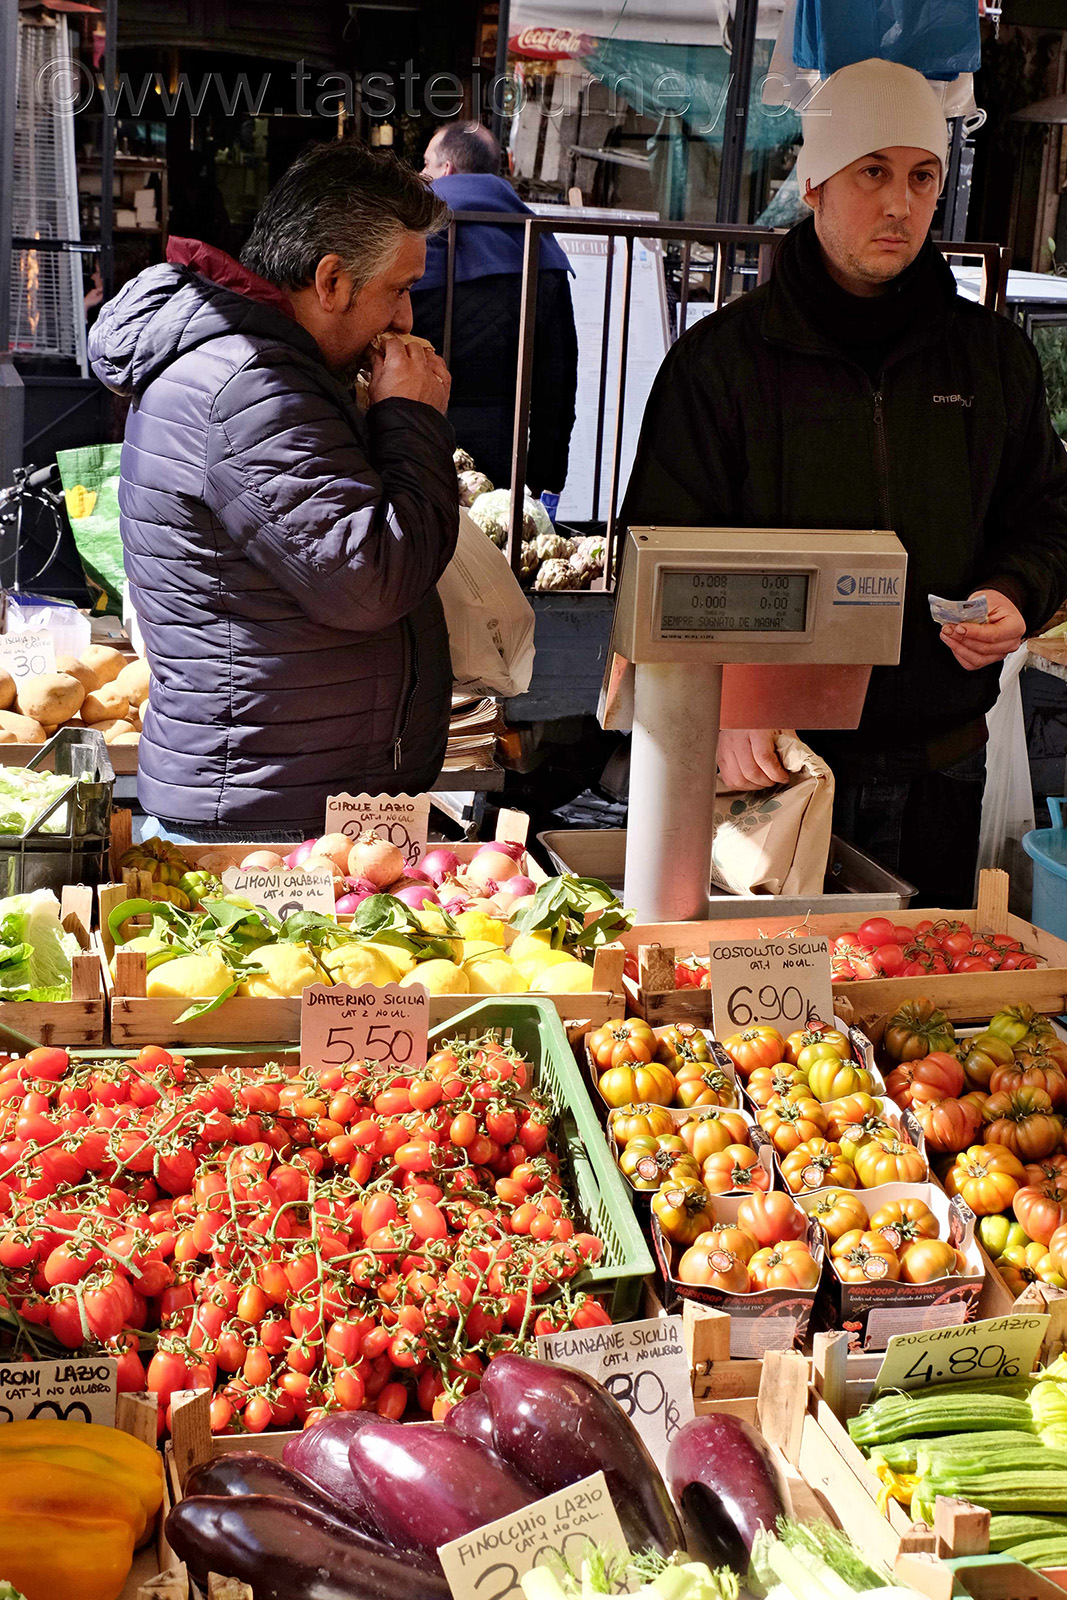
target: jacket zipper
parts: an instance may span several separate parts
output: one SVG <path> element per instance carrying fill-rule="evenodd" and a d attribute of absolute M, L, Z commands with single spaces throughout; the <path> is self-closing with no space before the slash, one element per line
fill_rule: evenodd
<path fill-rule="evenodd" d="M 888 529 L 892 527 L 892 519 L 889 492 L 889 472 L 888 449 L 885 430 L 884 397 L 882 389 L 875 389 L 873 394 L 874 406 L 874 421 L 876 440 L 876 456 L 879 484 L 879 497 L 883 518 L 883 526 Z"/>
<path fill-rule="evenodd" d="M 408 619 L 404 619 L 403 627 L 410 644 L 412 666 L 411 679 L 394 745 L 394 772 L 400 769 L 402 754 L 402 743 L 410 722 L 414 701 L 419 685 L 419 668 L 417 639 Z"/>

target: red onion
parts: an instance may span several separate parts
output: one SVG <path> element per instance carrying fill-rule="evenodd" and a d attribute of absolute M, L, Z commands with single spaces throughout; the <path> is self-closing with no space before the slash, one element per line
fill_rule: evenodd
<path fill-rule="evenodd" d="M 370 895 L 379 892 L 373 888 L 356 891 L 351 891 L 344 894 L 335 901 L 335 915 L 349 915 L 355 912 L 360 903 Z"/>
<path fill-rule="evenodd" d="M 497 840 L 484 843 L 479 846 L 476 856 L 489 851 L 496 851 L 509 856 L 516 862 L 522 861 L 526 848 L 524 844 L 510 841 L 501 841 Z"/>
<path fill-rule="evenodd" d="M 455 852 L 447 848 L 438 848 L 428 852 L 421 861 L 421 869 L 432 883 L 439 887 L 445 878 L 459 871 L 461 862 Z"/>
<path fill-rule="evenodd" d="M 536 886 L 531 878 L 520 876 L 515 876 L 499 886 L 498 893 L 516 899 L 526 897 L 536 893 Z"/>
<path fill-rule="evenodd" d="M 318 841 L 314 838 L 307 839 L 297 846 L 284 858 L 286 867 L 293 870 L 301 866 L 313 850 Z"/>
<path fill-rule="evenodd" d="M 440 902 L 435 891 L 431 886 L 422 884 L 410 884 L 395 892 L 394 897 L 411 907 L 417 910 L 426 905 L 438 906 Z"/>

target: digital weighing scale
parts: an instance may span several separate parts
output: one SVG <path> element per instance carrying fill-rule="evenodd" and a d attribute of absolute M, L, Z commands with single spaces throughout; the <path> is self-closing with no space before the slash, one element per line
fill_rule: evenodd
<path fill-rule="evenodd" d="M 858 723 L 871 667 L 899 662 L 907 556 L 895 534 L 886 531 L 639 527 L 629 530 L 624 546 L 599 716 L 604 728 L 632 729 L 624 901 L 644 921 L 704 920 L 708 912 L 716 785 L 716 759 L 719 727 L 848 728 Z"/>

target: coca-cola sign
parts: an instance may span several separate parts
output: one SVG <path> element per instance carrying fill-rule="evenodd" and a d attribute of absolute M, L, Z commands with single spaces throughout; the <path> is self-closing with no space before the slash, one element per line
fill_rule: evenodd
<path fill-rule="evenodd" d="M 531 26 L 523 29 L 509 39 L 509 49 L 512 54 L 529 58 L 547 60 L 560 60 L 587 55 L 593 51 L 595 42 L 591 36 L 564 28 Z"/>

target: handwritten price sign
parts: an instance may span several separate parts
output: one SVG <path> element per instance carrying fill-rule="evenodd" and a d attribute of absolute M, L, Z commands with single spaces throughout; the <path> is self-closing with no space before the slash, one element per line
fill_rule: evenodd
<path fill-rule="evenodd" d="M 233 868 L 224 873 L 222 879 L 224 888 L 243 897 L 271 913 L 283 922 L 290 916 L 306 911 L 334 915 L 335 899 L 332 875 L 324 871 L 303 872 L 244 870 Z"/>
<path fill-rule="evenodd" d="M 399 1067 L 417 1069 L 426 1065 L 429 1008 L 427 990 L 421 985 L 413 987 L 338 984 L 333 986 L 313 985 L 303 991 L 301 1001 L 300 1052 L 301 1067 L 345 1067 L 358 1062 L 390 1062 Z"/>
<path fill-rule="evenodd" d="M 558 1574 L 562 1571 L 561 1556 L 573 1570 L 579 1570 L 589 1542 L 624 1555 L 627 1551 L 625 1537 L 601 1471 L 556 1493 L 530 1504 L 522 1511 L 483 1526 L 471 1534 L 439 1547 L 438 1555 L 455 1600 L 522 1600 L 521 1577 L 535 1568 L 546 1567 Z"/>
<path fill-rule="evenodd" d="M 539 1358 L 578 1368 L 601 1382 L 634 1424 L 660 1469 L 665 1467 L 667 1449 L 679 1428 L 693 1416 L 692 1388 L 688 1361 L 683 1342 L 681 1317 L 673 1316 L 620 1325 L 538 1336 L 537 1346 Z"/>
<path fill-rule="evenodd" d="M 117 1384 L 117 1359 L 93 1356 L 90 1360 L 65 1359 L 24 1364 L 0 1365 L 0 1423 L 33 1419 L 81 1421 L 113 1426 L 115 1421 Z"/>
<path fill-rule="evenodd" d="M 324 833 L 340 832 L 353 839 L 363 832 L 374 832 L 398 848 L 410 865 L 416 865 L 425 852 L 428 833 L 430 795 L 413 796 L 359 795 L 340 794 L 328 797 Z"/>
<path fill-rule="evenodd" d="M 757 1024 L 769 1024 L 786 1034 L 816 1019 L 829 1023 L 833 1020 L 833 1002 L 827 938 L 814 936 L 782 937 L 767 940 L 713 942 L 710 947 L 710 968 L 715 1032 L 721 1037 Z"/>
<path fill-rule="evenodd" d="M 31 676 L 56 672 L 56 659 L 54 642 L 48 631 L 22 631 L 0 635 L 0 667 L 19 682 Z"/>
<path fill-rule="evenodd" d="M 888 1389 L 917 1390 L 933 1383 L 1019 1377 L 1030 1373 L 1051 1319 L 1047 1314 L 1021 1314 L 894 1336 L 889 1341 L 875 1384 L 875 1392 Z"/>

